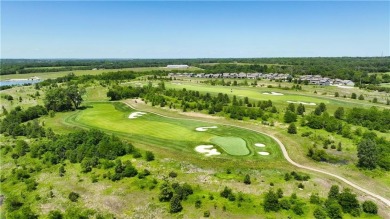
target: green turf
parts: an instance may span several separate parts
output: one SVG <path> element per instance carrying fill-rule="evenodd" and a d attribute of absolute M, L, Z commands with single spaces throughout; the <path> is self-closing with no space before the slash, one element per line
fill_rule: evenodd
<path fill-rule="evenodd" d="M 129 119 L 128 116 L 134 111 L 124 104 L 118 102 L 114 103 L 104 102 L 100 103 L 92 103 L 84 110 L 70 114 L 65 114 L 64 123 L 87 128 L 95 128 L 104 130 L 125 137 L 129 138 L 134 142 L 153 145 L 167 149 L 181 151 L 187 153 L 195 153 L 194 148 L 199 145 L 204 144 L 210 144 L 214 143 L 224 150 L 221 156 L 238 155 L 253 155 L 249 157 L 263 161 L 271 159 L 282 160 L 282 156 L 278 145 L 270 137 L 251 131 L 235 127 L 220 125 L 215 129 L 210 129 L 204 132 L 194 130 L 198 127 L 214 126 L 216 124 L 187 120 L 183 120 L 167 118 L 150 113 L 134 119 Z M 261 157 L 256 154 L 257 148 L 252 145 L 257 142 L 263 142 L 269 145 L 271 151 L 272 149 L 272 156 Z M 56 130 L 62 128 L 58 126 L 58 116 L 54 118 L 46 118 L 46 124 Z M 199 153 L 198 156 L 205 156 Z M 238 147 L 233 144 L 237 143 Z"/>
<path fill-rule="evenodd" d="M 238 155 L 236 156 L 246 155 L 250 153 L 246 145 L 246 143 L 242 138 L 236 137 L 215 137 L 210 140 L 210 141 L 220 147 L 229 154 L 232 155 Z"/>

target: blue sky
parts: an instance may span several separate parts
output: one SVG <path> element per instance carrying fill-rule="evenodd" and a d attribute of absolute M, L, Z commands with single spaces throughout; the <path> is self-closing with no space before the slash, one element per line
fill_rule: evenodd
<path fill-rule="evenodd" d="M 389 22 L 390 5 L 388 1 L 376 2 L 332 1 L 322 2 L 318 1 L 256 2 L 195 2 L 177 2 L 81 1 L 56 2 L 44 1 L 19 2 L 1 1 L 1 58 L 169 58 L 236 57 L 283 57 L 336 56 L 372 56 L 389 55 Z"/>

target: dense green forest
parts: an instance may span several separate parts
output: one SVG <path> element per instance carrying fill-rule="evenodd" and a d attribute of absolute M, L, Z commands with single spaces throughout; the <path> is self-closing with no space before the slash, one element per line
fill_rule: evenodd
<path fill-rule="evenodd" d="M 185 64 L 202 68 L 207 73 L 240 72 L 261 72 L 268 73 L 272 72 L 283 73 L 288 73 L 293 75 L 312 74 L 318 74 L 335 78 L 348 79 L 358 82 L 364 79 L 365 83 L 371 82 L 367 74 L 371 72 L 390 72 L 390 61 L 389 57 L 351 57 L 325 58 L 317 57 L 315 58 L 254 58 L 240 59 L 236 58 L 222 59 L 214 58 L 216 59 L 132 59 L 128 60 L 120 59 L 88 60 L 68 59 L 70 60 L 34 60 L 2 59 L 1 64 L 0 75 L 13 74 L 20 73 L 18 74 L 44 72 L 52 72 L 78 70 L 83 70 L 97 68 L 102 69 L 114 69 L 138 67 L 164 67 L 169 64 Z"/>

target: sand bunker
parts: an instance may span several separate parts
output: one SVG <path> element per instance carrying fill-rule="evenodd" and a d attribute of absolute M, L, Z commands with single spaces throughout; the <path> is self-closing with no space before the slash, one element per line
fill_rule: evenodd
<path fill-rule="evenodd" d="M 209 129 L 214 128 L 214 129 L 218 127 L 216 126 L 213 126 L 209 127 L 199 127 L 194 130 L 199 131 L 207 131 Z"/>
<path fill-rule="evenodd" d="M 312 105 L 312 106 L 317 104 L 315 103 L 310 102 L 312 103 L 310 103 L 298 101 L 286 101 L 289 103 L 297 103 L 305 105 Z"/>
<path fill-rule="evenodd" d="M 260 147 L 265 147 L 265 144 L 259 143 L 255 143 L 255 146 Z"/>
<path fill-rule="evenodd" d="M 200 153 L 204 153 L 206 155 L 204 156 L 220 155 L 221 153 L 216 150 L 218 149 L 212 148 L 215 146 L 211 145 L 200 145 L 196 147 L 195 150 Z"/>
<path fill-rule="evenodd" d="M 279 96 L 284 95 L 284 94 L 276 92 L 269 92 L 271 93 L 267 92 L 262 93 L 268 95 L 275 95 Z"/>
<path fill-rule="evenodd" d="M 130 119 L 134 119 L 139 117 L 147 113 L 141 112 L 134 112 L 130 114 L 128 118 Z"/>
<path fill-rule="evenodd" d="M 268 152 L 258 152 L 258 154 L 267 156 L 267 155 L 271 154 Z"/>

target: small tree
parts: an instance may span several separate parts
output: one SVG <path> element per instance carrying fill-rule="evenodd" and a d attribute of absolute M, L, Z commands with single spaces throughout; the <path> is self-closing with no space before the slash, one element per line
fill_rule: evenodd
<path fill-rule="evenodd" d="M 275 212 L 279 211 L 280 207 L 280 203 L 279 203 L 277 195 L 273 190 L 269 190 L 266 194 L 264 198 L 264 210 L 267 212 L 271 211 L 275 211 Z"/>
<path fill-rule="evenodd" d="M 310 197 L 310 203 L 315 204 L 320 204 L 321 202 L 320 198 L 318 194 L 319 193 L 312 193 Z"/>
<path fill-rule="evenodd" d="M 338 201 L 342 208 L 344 212 L 348 213 L 352 213 L 353 212 L 357 209 L 358 211 L 360 208 L 360 206 L 355 194 L 351 193 L 352 192 L 348 189 L 344 189 L 343 192 L 340 193 L 338 197 Z"/>
<path fill-rule="evenodd" d="M 246 174 L 244 178 L 244 183 L 248 185 L 251 184 L 251 180 L 249 174 Z"/>
<path fill-rule="evenodd" d="M 173 195 L 173 191 L 172 189 L 167 182 L 165 182 L 161 185 L 160 189 L 159 200 L 161 202 L 166 202 L 170 200 L 171 200 L 171 199 Z"/>
<path fill-rule="evenodd" d="M 296 122 L 297 120 L 297 115 L 293 112 L 289 110 L 287 110 L 284 115 L 284 121 L 287 123 Z"/>
<path fill-rule="evenodd" d="M 155 158 L 154 154 L 150 151 L 146 151 L 145 153 L 145 157 L 146 161 L 153 161 Z"/>
<path fill-rule="evenodd" d="M 60 211 L 56 210 L 54 211 L 50 211 L 48 217 L 50 219 L 62 219 L 63 217 L 63 216 Z"/>
<path fill-rule="evenodd" d="M 231 193 L 232 195 L 232 190 L 229 188 L 225 186 L 224 190 L 220 193 L 220 196 L 226 198 L 228 198 Z"/>
<path fill-rule="evenodd" d="M 331 203 L 331 204 L 327 206 L 327 214 L 329 218 L 334 219 L 342 219 L 342 213 L 340 205 L 336 202 L 335 202 Z"/>
<path fill-rule="evenodd" d="M 279 198 L 283 198 L 283 190 L 280 188 L 278 188 L 277 193 L 277 197 Z"/>
<path fill-rule="evenodd" d="M 378 208 L 377 206 L 374 202 L 370 201 L 364 201 L 362 205 L 364 213 L 365 212 L 371 214 L 377 214 Z"/>
<path fill-rule="evenodd" d="M 175 213 L 180 212 L 183 208 L 181 204 L 180 198 L 176 195 L 175 195 L 171 198 L 170 203 L 170 213 Z"/>
<path fill-rule="evenodd" d="M 303 215 L 304 213 L 303 209 L 301 204 L 295 204 L 292 208 L 293 212 L 297 215 Z"/>
<path fill-rule="evenodd" d="M 339 194 L 339 186 L 335 185 L 332 185 L 328 194 L 328 199 L 337 199 Z"/>
<path fill-rule="evenodd" d="M 313 213 L 314 218 L 317 219 L 326 219 L 327 216 L 325 211 L 321 208 L 320 209 L 319 207 L 315 209 Z"/>
<path fill-rule="evenodd" d="M 62 177 L 63 177 L 66 171 L 64 167 L 64 165 L 61 165 L 59 169 L 59 176 Z"/>
<path fill-rule="evenodd" d="M 295 123 L 291 123 L 288 128 L 288 133 L 291 134 L 297 134 L 297 129 Z"/>
<path fill-rule="evenodd" d="M 352 93 L 351 95 L 351 99 L 356 99 L 357 97 L 356 93 Z"/>
<path fill-rule="evenodd" d="M 338 107 L 334 114 L 334 117 L 338 119 L 343 119 L 344 117 L 344 108 L 342 107 Z"/>
<path fill-rule="evenodd" d="M 364 96 L 362 94 L 357 98 L 360 100 L 364 100 Z"/>
<path fill-rule="evenodd" d="M 305 113 L 305 108 L 303 104 L 301 103 L 300 103 L 297 108 L 297 114 L 299 115 L 303 115 L 304 111 Z"/>

